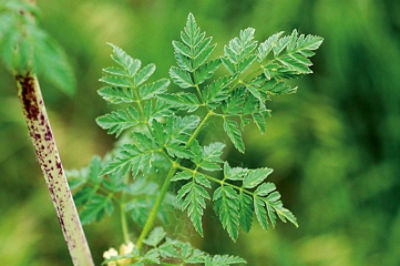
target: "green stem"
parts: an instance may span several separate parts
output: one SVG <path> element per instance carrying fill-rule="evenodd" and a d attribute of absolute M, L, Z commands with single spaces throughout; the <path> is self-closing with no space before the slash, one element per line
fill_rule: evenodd
<path fill-rule="evenodd" d="M 147 235 L 153 226 L 158 210 L 165 196 L 172 178 L 176 171 L 176 170 L 180 164 L 170 158 L 164 151 L 160 152 L 167 157 L 170 161 L 172 165 L 163 184 L 160 192 L 156 199 L 156 201 L 151 211 L 143 229 L 138 239 L 136 244 L 136 248 L 140 251 L 144 239 Z M 186 146 L 190 146 L 190 145 L 196 137 L 206 122 L 214 113 L 212 110 L 209 110 L 205 117 L 203 119 L 198 126 L 189 139 L 186 144 Z"/>
<path fill-rule="evenodd" d="M 130 240 L 128 226 L 126 215 L 126 195 L 125 191 L 122 191 L 121 199 L 119 203 L 120 203 L 120 214 L 121 224 L 123 236 L 125 243 L 128 243 Z M 126 175 L 124 178 L 124 183 L 127 184 L 128 184 L 129 180 L 129 175 Z"/>
<path fill-rule="evenodd" d="M 190 145 L 194 140 L 206 122 L 210 117 L 214 115 L 214 112 L 211 110 L 209 110 L 205 117 L 203 119 L 200 123 L 196 129 L 190 137 L 187 143 L 186 142 L 186 146 L 190 146 Z"/>
<path fill-rule="evenodd" d="M 120 206 L 120 210 L 121 214 L 120 219 L 121 217 L 121 223 L 122 231 L 125 243 L 128 243 L 129 241 L 129 233 L 127 223 L 125 207 L 126 206 L 125 203 L 121 203 Z"/>
<path fill-rule="evenodd" d="M 161 190 L 151 211 L 144 227 L 138 239 L 136 244 L 136 248 L 140 251 L 141 247 L 142 247 L 143 241 L 151 229 L 154 223 L 157 213 L 166 194 L 170 183 L 172 178 L 176 171 L 177 167 L 176 163 L 173 163 L 162 186 Z"/>
<path fill-rule="evenodd" d="M 200 99 L 202 103 L 203 105 L 204 103 L 204 102 L 200 89 L 198 84 L 195 84 L 195 87 Z"/>
<path fill-rule="evenodd" d="M 212 181 L 221 185 L 226 185 L 231 187 L 239 191 L 242 191 L 249 195 L 254 196 L 254 193 L 245 189 L 242 187 L 229 183 L 225 182 L 225 180 L 221 180 L 207 174 L 203 173 L 200 174 L 203 175 L 203 176 L 211 181 Z M 177 168 L 182 170 L 185 171 L 189 172 L 193 174 L 197 174 L 200 173 L 196 170 L 191 169 L 183 166 L 179 164 L 177 164 Z"/>
<path fill-rule="evenodd" d="M 137 103 L 139 108 L 139 111 L 142 116 L 142 118 L 144 117 L 144 113 L 143 108 L 141 101 L 141 98 L 140 98 L 138 93 L 136 89 L 137 88 L 131 87 L 134 89 L 132 89 L 134 93 L 136 100 Z"/>

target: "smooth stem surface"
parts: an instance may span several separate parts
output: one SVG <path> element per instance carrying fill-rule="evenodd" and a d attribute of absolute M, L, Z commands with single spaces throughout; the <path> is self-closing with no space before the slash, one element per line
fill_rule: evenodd
<path fill-rule="evenodd" d="M 186 146 L 190 146 L 190 145 L 194 140 L 207 121 L 214 113 L 212 110 L 210 110 L 203 119 L 200 123 L 196 129 L 190 137 L 187 143 L 186 142 Z"/>
<path fill-rule="evenodd" d="M 127 223 L 125 208 L 125 203 L 120 203 L 121 224 L 123 236 L 125 243 L 128 243 L 129 241 L 129 233 Z"/>
<path fill-rule="evenodd" d="M 30 74 L 16 75 L 16 80 L 19 98 L 20 98 L 26 123 L 28 127 L 29 133 L 31 139 L 51 197 L 59 220 L 60 225 L 74 265 L 85 266 L 89 266 L 94 265 L 81 223 L 72 196 L 63 168 L 60 157 L 52 131 L 50 126 L 50 122 L 44 104 L 39 84 L 36 77 Z"/>
<path fill-rule="evenodd" d="M 142 247 L 143 241 L 149 232 L 152 228 L 159 208 L 168 190 L 168 188 L 172 178 L 176 171 L 176 167 L 175 163 L 173 163 L 162 186 L 161 190 L 151 211 L 144 227 L 140 235 L 136 244 L 136 248 L 140 251 L 141 247 Z"/>
<path fill-rule="evenodd" d="M 128 226 L 126 215 L 126 195 L 125 191 L 122 191 L 121 199 L 119 203 L 120 207 L 120 214 L 121 224 L 123 236 L 125 243 L 128 243 L 130 240 Z M 129 175 L 126 175 L 124 179 L 124 183 L 127 184 L 129 180 Z"/>

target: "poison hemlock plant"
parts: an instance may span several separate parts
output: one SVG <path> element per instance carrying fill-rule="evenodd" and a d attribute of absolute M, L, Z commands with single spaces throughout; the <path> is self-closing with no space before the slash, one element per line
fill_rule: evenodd
<path fill-rule="evenodd" d="M 18 92 L 31 139 L 54 205 L 74 265 L 94 265 L 72 196 L 63 168 L 44 103 L 36 74 L 42 75 L 56 87 L 68 93 L 72 93 L 75 85 L 71 69 L 68 64 L 64 52 L 46 33 L 38 27 L 35 21 L 38 11 L 34 3 L 18 0 L 0 0 L 0 53 L 2 61 L 15 77 Z"/>
<path fill-rule="evenodd" d="M 121 138 L 116 147 L 104 160 L 96 156 L 87 168 L 69 173 L 71 185 L 76 188 L 75 201 L 81 209 L 81 221 L 86 224 L 100 220 L 105 214 L 112 215 L 115 205 L 119 206 L 124 242 L 119 252 L 112 248 L 104 254 L 107 265 L 143 265 L 152 264 L 175 265 L 197 264 L 214 265 L 227 265 L 245 263 L 243 259 L 234 256 L 222 255 L 213 256 L 194 248 L 190 244 L 169 238 L 161 226 L 153 229 L 156 220 L 165 221 L 165 210 L 172 207 L 186 212 L 196 231 L 203 237 L 202 219 L 206 205 L 211 204 L 223 227 L 233 241 L 237 240 L 240 228 L 246 232 L 251 229 L 254 214 L 258 222 L 265 230 L 275 227 L 278 219 L 298 226 L 295 216 L 283 205 L 280 194 L 273 183 L 267 180 L 273 170 L 267 167 L 251 169 L 232 166 L 221 158 L 225 144 L 221 142 L 201 143 L 198 136 L 212 118 L 220 122 L 229 139 L 237 150 L 244 153 L 246 148 L 241 134 L 247 124 L 254 122 L 263 134 L 269 111 L 266 105 L 275 95 L 295 93 L 297 88 L 292 81 L 303 75 L 312 73 L 310 59 L 323 41 L 321 37 L 299 34 L 295 29 L 289 36 L 280 31 L 259 44 L 254 38 L 255 29 L 250 28 L 244 29 L 224 47 L 224 55 L 215 58 L 211 57 L 216 45 L 197 25 L 193 15 L 189 14 L 186 25 L 180 36 L 180 40 L 172 42 L 176 63 L 169 71 L 170 80 L 166 78 L 154 81 L 149 81 L 156 68 L 155 64 L 144 64 L 138 59 L 133 58 L 116 45 L 111 44 L 113 65 L 103 69 L 103 77 L 99 80 L 106 85 L 98 92 L 108 102 L 121 107 L 100 117 L 96 120 L 100 127 Z M 139 236 L 135 237 L 127 231 L 133 223 L 142 229 Z M 171 182 L 176 182 L 179 189 L 175 192 L 170 189 Z M 155 175 L 160 179 L 161 187 L 149 177 Z M 226 73 L 216 77 L 217 70 Z M 135 244 L 131 242 L 133 238 L 137 240 Z"/>

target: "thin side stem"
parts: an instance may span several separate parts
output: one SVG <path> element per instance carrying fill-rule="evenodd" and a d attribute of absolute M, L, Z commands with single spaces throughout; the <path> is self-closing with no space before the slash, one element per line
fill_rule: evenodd
<path fill-rule="evenodd" d="M 224 181 L 226 180 L 221 180 L 207 174 L 203 173 L 200 174 L 204 176 L 204 177 L 211 181 L 219 184 L 220 185 L 226 185 L 231 187 L 239 191 L 242 191 L 249 195 L 253 196 L 255 195 L 254 193 L 239 186 L 226 182 Z M 179 164 L 177 164 L 177 168 L 182 170 L 185 171 L 189 172 L 193 174 L 197 174 L 199 173 L 196 168 L 196 170 L 195 170 L 185 167 Z"/>
<path fill-rule="evenodd" d="M 121 203 L 120 206 L 120 214 L 121 224 L 123 236 L 125 243 L 128 243 L 130 241 L 128 228 L 127 223 L 125 207 L 126 206 L 125 203 Z"/>
<path fill-rule="evenodd" d="M 209 110 L 209 111 L 200 123 L 196 129 L 190 137 L 187 143 L 186 142 L 186 146 L 190 146 L 190 145 L 194 140 L 197 136 L 200 131 L 209 118 L 214 115 L 214 112 L 211 110 Z"/>
<path fill-rule="evenodd" d="M 180 164 L 170 158 L 165 152 L 161 151 L 161 153 L 167 157 L 170 161 L 172 165 L 162 186 L 161 190 L 151 211 L 143 229 L 138 239 L 136 244 L 136 248 L 140 251 L 141 247 L 142 247 L 143 241 L 153 226 L 158 210 L 161 204 L 164 199 L 172 178 Z M 190 137 L 185 146 L 189 146 L 194 140 L 207 121 L 215 113 L 211 110 L 209 110 L 196 129 Z"/>
<path fill-rule="evenodd" d="M 82 226 L 79 217 L 63 168 L 60 157 L 50 125 L 50 123 L 43 100 L 38 80 L 35 76 L 28 73 L 25 75 L 16 75 L 16 82 L 19 96 L 23 109 L 24 116 L 28 127 L 29 133 L 31 139 L 51 197 L 54 206 L 74 265 L 85 266 L 89 266 L 94 265 Z"/>
<path fill-rule="evenodd" d="M 123 236 L 125 243 L 128 243 L 130 240 L 128 227 L 126 215 L 126 196 L 125 191 L 123 191 L 121 196 L 120 205 L 120 214 L 121 224 Z M 128 174 L 127 176 L 126 174 L 124 182 L 127 183 L 129 178 Z"/>
<path fill-rule="evenodd" d="M 140 251 L 141 247 L 142 247 L 143 241 L 149 232 L 152 228 L 159 208 L 167 192 L 170 183 L 172 178 L 176 171 L 176 165 L 177 164 L 173 163 L 167 175 L 163 184 L 160 192 L 156 199 L 155 203 L 151 211 L 144 227 L 138 239 L 136 244 L 136 248 Z"/>
<path fill-rule="evenodd" d="M 204 101 L 201 93 L 200 88 L 198 84 L 195 84 L 195 87 L 200 99 L 203 104 L 204 104 Z"/>
<path fill-rule="evenodd" d="M 144 116 L 144 112 L 142 104 L 141 99 L 139 96 L 137 91 L 135 87 L 133 85 L 132 89 L 133 87 L 132 91 L 133 90 L 135 97 L 136 98 L 139 109 L 140 115 L 141 113 L 142 119 Z"/>

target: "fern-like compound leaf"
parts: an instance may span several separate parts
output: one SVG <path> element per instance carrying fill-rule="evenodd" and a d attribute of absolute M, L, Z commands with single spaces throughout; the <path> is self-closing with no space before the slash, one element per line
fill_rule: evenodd
<path fill-rule="evenodd" d="M 250 122 L 254 122 L 263 134 L 266 129 L 266 121 L 269 114 L 268 103 L 273 96 L 294 93 L 297 89 L 292 80 L 298 76 L 311 73 L 311 58 L 322 43 L 322 38 L 316 36 L 299 34 L 295 30 L 288 36 L 282 32 L 276 33 L 260 44 L 254 39 L 254 28 L 244 29 L 224 47 L 224 54 L 216 59 L 209 59 L 216 46 L 197 24 L 193 15 L 189 14 L 186 24 L 178 40 L 172 42 L 176 64 L 169 69 L 169 75 L 175 86 L 172 92 L 168 90 L 170 83 L 168 79 L 148 81 L 156 68 L 154 64 L 148 64 L 143 67 L 141 61 L 132 57 L 116 45 L 112 45 L 113 52 L 111 57 L 116 66 L 104 68 L 101 80 L 107 85 L 98 92 L 109 103 L 128 105 L 128 109 L 118 109 L 97 119 L 98 124 L 112 134 L 120 135 L 125 132 L 122 142 L 127 144 L 118 146 L 112 156 L 103 162 L 93 161 L 93 180 L 84 172 L 79 173 L 82 177 L 77 185 L 84 188 L 77 193 L 91 195 L 87 197 L 80 196 L 83 205 L 89 204 L 97 193 L 84 185 L 90 182 L 100 185 L 114 193 L 122 191 L 132 197 L 124 210 L 130 213 L 133 220 L 140 225 L 144 224 L 155 201 L 154 195 L 159 191 L 159 186 L 149 180 L 149 176 L 156 174 L 168 164 L 175 170 L 165 182 L 176 182 L 177 193 L 167 193 L 157 213 L 158 219 L 166 220 L 165 209 L 167 205 L 185 211 L 197 232 L 203 237 L 202 220 L 207 203 L 213 194 L 211 203 L 223 227 L 233 241 L 237 240 L 240 228 L 248 232 L 256 219 L 264 230 L 275 227 L 278 219 L 298 226 L 296 218 L 282 203 L 281 196 L 273 183 L 266 181 L 273 170 L 267 167 L 252 169 L 231 166 L 222 160 L 224 144 L 215 140 L 205 146 L 198 137 L 201 129 L 208 126 L 210 119 L 221 119 L 224 131 L 237 150 L 244 153 L 245 149 L 242 132 Z M 160 264 L 164 260 L 182 262 L 186 264 L 225 265 L 244 263 L 241 258 L 224 255 L 211 256 L 183 242 L 166 238 L 162 228 L 156 228 L 144 242 L 150 248 L 144 253 L 134 251 L 135 265 Z M 213 79 L 222 63 L 226 69 L 225 76 Z M 136 178 L 136 182 L 125 184 L 122 178 L 130 173 Z M 216 178 L 219 171 L 223 173 L 223 179 Z M 96 217 L 96 212 L 92 211 L 91 217 Z"/>

